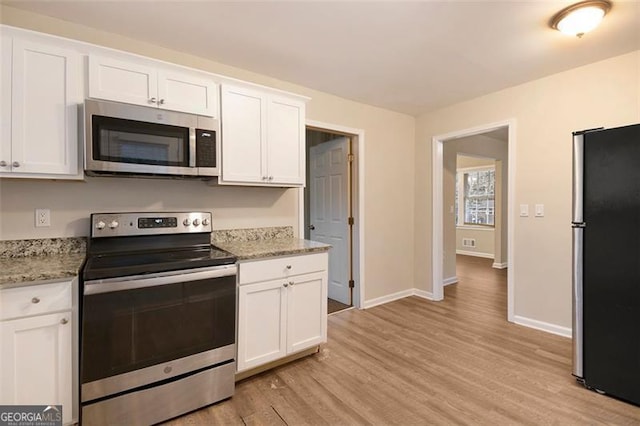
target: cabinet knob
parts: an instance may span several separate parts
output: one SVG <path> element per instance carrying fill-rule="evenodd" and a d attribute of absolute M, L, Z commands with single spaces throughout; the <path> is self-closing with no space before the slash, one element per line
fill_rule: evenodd
<path fill-rule="evenodd" d="M 158 103 L 161 105 L 163 105 L 165 103 L 165 99 L 160 99 Z"/>
<path fill-rule="evenodd" d="M 289 284 L 288 283 L 284 283 L 283 285 L 285 288 L 288 287 Z"/>
<path fill-rule="evenodd" d="M 267 180 L 267 176 L 262 176 L 262 180 Z"/>
<path fill-rule="evenodd" d="M 157 99 L 155 97 L 151 97 L 153 98 L 150 98 L 148 102 L 154 104 L 152 103 L 157 103 Z"/>
<path fill-rule="evenodd" d="M 62 325 L 66 325 L 68 322 L 69 321 L 65 318 L 62 318 L 60 321 L 60 322 Z"/>
<path fill-rule="evenodd" d="M 0 167 L 5 167 L 7 166 L 7 162 L 5 161 L 0 161 Z"/>
<path fill-rule="evenodd" d="M 289 284 L 291 286 L 295 285 L 294 284 L 294 282 L 293 281 L 289 281 L 288 285 Z"/>
<path fill-rule="evenodd" d="M 268 179 L 270 181 L 271 181 L 275 178 L 273 176 L 269 176 Z"/>
<path fill-rule="evenodd" d="M 20 167 L 20 163 L 17 161 L 15 161 L 12 163 L 12 167 L 16 168 Z"/>
<path fill-rule="evenodd" d="M 289 270 L 293 269 L 292 268 L 292 266 L 290 265 L 286 265 L 286 269 Z"/>
<path fill-rule="evenodd" d="M 33 297 L 31 300 L 32 303 L 35 304 L 39 303 L 40 301 L 41 300 L 37 297 Z"/>

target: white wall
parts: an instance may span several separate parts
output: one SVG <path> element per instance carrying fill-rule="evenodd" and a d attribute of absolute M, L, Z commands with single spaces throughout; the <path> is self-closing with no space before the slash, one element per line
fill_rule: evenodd
<path fill-rule="evenodd" d="M 365 177 L 364 206 L 366 214 L 365 230 L 365 300 L 379 297 L 412 288 L 414 281 L 412 248 L 414 244 L 414 169 L 415 121 L 414 117 L 366 105 L 201 58 L 75 24 L 0 5 L 0 21 L 5 24 L 97 44 L 289 91 L 312 97 L 307 106 L 307 119 L 364 130 L 365 140 Z M 0 239 L 10 239 L 86 235 L 88 213 L 103 210 L 198 209 L 213 210 L 216 229 L 289 225 L 298 230 L 298 197 L 296 189 L 235 188 L 211 188 L 200 182 L 157 180 L 95 178 L 83 183 L 43 181 L 23 181 L 0 179 Z M 52 227 L 45 231 L 33 227 L 33 211 L 35 207 L 51 208 Z"/>
<path fill-rule="evenodd" d="M 515 118 L 515 164 L 509 165 L 515 168 L 515 205 L 545 203 L 545 218 L 516 216 L 514 226 L 514 258 L 510 260 L 515 286 L 515 320 L 531 319 L 567 331 L 571 326 L 571 234 L 569 225 L 571 216 L 572 131 L 602 126 L 613 127 L 640 122 L 640 51 L 631 53 L 564 72 L 461 103 L 418 117 L 416 128 L 416 244 L 415 249 L 416 281 L 419 288 L 431 291 L 431 198 L 431 143 L 434 136 Z"/>

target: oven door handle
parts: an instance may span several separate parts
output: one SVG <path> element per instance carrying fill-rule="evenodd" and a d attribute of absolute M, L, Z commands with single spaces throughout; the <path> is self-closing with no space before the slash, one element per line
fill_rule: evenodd
<path fill-rule="evenodd" d="M 83 293 L 85 296 L 90 295 L 151 287 L 209 279 L 219 278 L 236 275 L 238 267 L 234 264 L 213 267 L 174 271 L 126 277 L 120 277 L 97 280 L 85 281 Z"/>

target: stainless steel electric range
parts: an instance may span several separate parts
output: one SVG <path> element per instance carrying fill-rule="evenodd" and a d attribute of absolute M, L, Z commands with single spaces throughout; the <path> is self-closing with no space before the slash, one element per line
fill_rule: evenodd
<path fill-rule="evenodd" d="M 106 213 L 92 214 L 86 261 L 81 276 L 80 378 L 81 422 L 87 425 L 120 424 L 151 424 L 160 422 L 229 397 L 233 394 L 235 366 L 236 258 L 229 253 L 211 246 L 212 218 L 210 212 L 164 212 L 160 213 Z"/>

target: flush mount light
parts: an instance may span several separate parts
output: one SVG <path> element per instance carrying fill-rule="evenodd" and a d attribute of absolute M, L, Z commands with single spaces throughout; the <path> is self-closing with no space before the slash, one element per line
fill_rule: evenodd
<path fill-rule="evenodd" d="M 603 18 L 610 9 L 612 5 L 610 1 L 606 0 L 587 0 L 570 6 L 557 13 L 552 19 L 550 23 L 551 27 L 565 34 L 581 37 L 587 32 L 591 31 L 599 25 Z"/>

